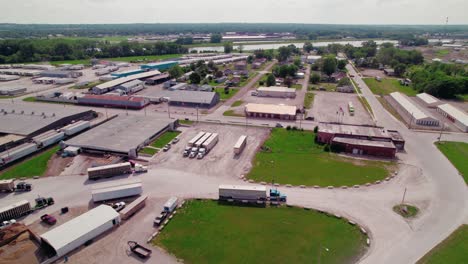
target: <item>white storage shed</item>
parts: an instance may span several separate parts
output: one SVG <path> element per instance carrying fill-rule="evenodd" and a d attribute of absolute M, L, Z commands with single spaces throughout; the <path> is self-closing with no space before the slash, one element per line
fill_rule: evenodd
<path fill-rule="evenodd" d="M 112 207 L 105 205 L 101 205 L 97 207 L 41 235 L 41 239 L 44 246 L 55 253 L 56 256 L 63 256 L 73 250 L 112 228 L 120 223 L 120 215 Z"/>
<path fill-rule="evenodd" d="M 439 112 L 449 120 L 456 126 L 461 130 L 464 132 L 468 132 L 468 114 L 460 110 L 449 104 L 442 104 L 437 107 L 437 111 Z"/>

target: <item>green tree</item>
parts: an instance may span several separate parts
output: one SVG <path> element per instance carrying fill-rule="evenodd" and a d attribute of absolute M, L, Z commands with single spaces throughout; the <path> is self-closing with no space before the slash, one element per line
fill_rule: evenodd
<path fill-rule="evenodd" d="M 239 53 L 243 53 L 244 49 L 244 46 L 241 44 L 239 44 L 238 47 Z"/>
<path fill-rule="evenodd" d="M 301 60 L 302 59 L 296 58 L 294 61 L 294 65 L 298 67 L 300 67 L 302 63 Z"/>
<path fill-rule="evenodd" d="M 266 86 L 274 86 L 276 84 L 276 80 L 274 75 L 270 73 L 270 74 L 267 75 L 266 84 Z"/>
<path fill-rule="evenodd" d="M 168 71 L 169 74 L 171 78 L 177 79 L 178 78 L 182 76 L 184 72 L 183 72 L 182 68 L 178 65 L 174 65 L 176 66 L 172 66 Z"/>
<path fill-rule="evenodd" d="M 345 69 L 347 62 L 346 60 L 338 60 L 337 67 L 338 69 L 343 70 Z"/>
<path fill-rule="evenodd" d="M 283 62 L 287 60 L 291 54 L 291 50 L 287 47 L 285 46 L 283 46 L 278 49 L 278 56 L 277 54 L 278 61 Z"/>
<path fill-rule="evenodd" d="M 404 72 L 405 74 L 406 69 L 406 65 L 402 63 L 398 63 L 394 68 L 395 74 L 398 76 L 403 76 Z"/>
<path fill-rule="evenodd" d="M 316 73 L 313 73 L 310 78 L 310 82 L 313 84 L 316 84 L 320 82 L 320 75 Z"/>
<path fill-rule="evenodd" d="M 227 53 L 231 53 L 233 50 L 233 43 L 231 42 L 225 42 L 224 45 L 224 52 Z"/>
<path fill-rule="evenodd" d="M 190 74 L 189 79 L 192 84 L 199 84 L 201 80 L 201 77 L 199 73 L 197 72 L 192 72 L 194 73 Z"/>
<path fill-rule="evenodd" d="M 305 52 L 309 53 L 310 52 L 313 50 L 313 46 L 311 42 L 310 41 L 306 41 L 304 44 L 303 48 Z"/>
<path fill-rule="evenodd" d="M 328 56 L 323 59 L 322 67 L 322 71 L 329 76 L 335 72 L 337 67 L 337 65 L 336 60 L 334 56 Z"/>
<path fill-rule="evenodd" d="M 213 43 L 221 43 L 222 39 L 222 35 L 218 33 L 214 33 L 216 34 L 211 34 L 210 38 L 210 42 Z"/>

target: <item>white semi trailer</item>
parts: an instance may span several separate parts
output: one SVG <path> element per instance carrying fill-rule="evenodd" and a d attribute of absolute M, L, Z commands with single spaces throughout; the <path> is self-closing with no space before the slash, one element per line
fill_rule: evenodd
<path fill-rule="evenodd" d="M 234 146 L 234 154 L 237 155 L 241 154 L 244 149 L 246 145 L 247 140 L 247 136 L 243 135 L 238 139 L 238 140 Z"/>
<path fill-rule="evenodd" d="M 250 201 L 267 201 L 267 190 L 265 186 L 251 186 L 229 185 L 219 185 L 219 200 Z"/>
<path fill-rule="evenodd" d="M 206 132 L 200 132 L 188 142 L 188 147 L 190 147 L 194 146 L 197 141 L 202 137 L 204 136 Z"/>
<path fill-rule="evenodd" d="M 217 143 L 219 138 L 217 133 L 213 133 L 205 142 L 203 142 L 199 150 L 199 152 L 197 156 L 198 159 L 202 159 Z"/>
<path fill-rule="evenodd" d="M 142 184 L 140 180 L 131 180 L 127 181 L 116 181 L 108 183 L 100 184 L 92 187 L 92 198 L 94 202 L 107 201 L 119 198 L 134 196 L 142 194 Z"/>

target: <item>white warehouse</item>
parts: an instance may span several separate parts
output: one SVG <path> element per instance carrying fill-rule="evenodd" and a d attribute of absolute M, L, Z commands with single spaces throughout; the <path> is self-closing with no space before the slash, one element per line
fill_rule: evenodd
<path fill-rule="evenodd" d="M 270 97 L 289 98 L 295 98 L 296 96 L 296 89 L 292 88 L 284 87 L 273 86 L 271 87 L 259 87 L 257 90 L 257 96 L 262 97 Z"/>
<path fill-rule="evenodd" d="M 393 99 L 388 101 L 395 109 L 405 120 L 409 125 L 415 124 L 423 126 L 439 126 L 439 121 L 434 118 L 429 116 L 420 109 L 404 95 L 398 92 L 394 92 L 390 94 L 391 99 Z"/>
<path fill-rule="evenodd" d="M 448 119 L 452 122 L 453 122 L 455 126 L 462 130 L 464 132 L 468 132 L 468 115 L 460 110 L 449 104 L 442 104 L 437 107 L 437 111 L 439 112 Z"/>
<path fill-rule="evenodd" d="M 441 104 L 440 100 L 439 100 L 433 96 L 429 94 L 425 93 L 421 93 L 416 95 L 416 97 L 421 101 L 428 107 L 431 108 L 435 108 L 440 104 Z"/>
<path fill-rule="evenodd" d="M 88 241 L 111 229 L 120 223 L 120 215 L 112 207 L 105 205 L 101 205 L 97 207 L 41 235 L 42 244 L 50 250 L 54 252 L 56 256 L 61 257 L 73 250 L 74 250 L 83 245 Z"/>

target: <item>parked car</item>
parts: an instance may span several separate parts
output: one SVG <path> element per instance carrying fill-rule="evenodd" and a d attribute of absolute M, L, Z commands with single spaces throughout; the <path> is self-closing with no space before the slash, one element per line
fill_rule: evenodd
<path fill-rule="evenodd" d="M 172 145 L 168 144 L 164 146 L 163 151 L 166 152 L 172 147 L 170 146 Z"/>
<path fill-rule="evenodd" d="M 179 142 L 179 138 L 177 137 L 176 137 L 172 140 L 172 144 L 177 144 L 175 143 Z"/>
<path fill-rule="evenodd" d="M 283 125 L 279 123 L 276 123 L 275 127 L 279 128 L 283 128 Z"/>
<path fill-rule="evenodd" d="M 50 215 L 46 214 L 45 214 L 40 217 L 41 221 L 49 225 L 54 225 L 56 222 L 56 218 Z"/>

